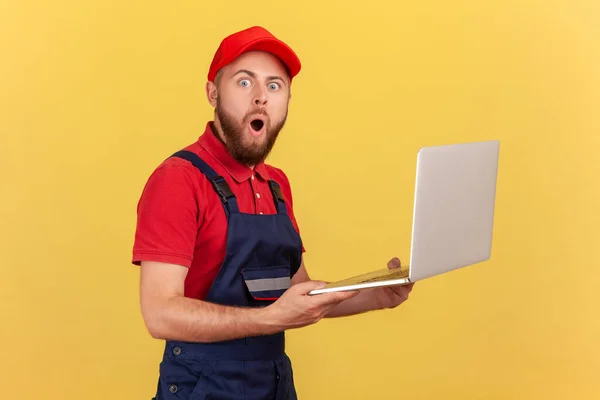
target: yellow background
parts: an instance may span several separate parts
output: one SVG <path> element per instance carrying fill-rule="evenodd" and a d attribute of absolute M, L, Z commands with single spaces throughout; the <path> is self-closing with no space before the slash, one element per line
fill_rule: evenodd
<path fill-rule="evenodd" d="M 545 1 L 519 0 L 436 0 L 395 2 L 376 0 L 352 4 L 346 1 L 261 2 L 229 1 L 0 1 L 0 322 L 0 397 L 7 399 L 151 399 L 163 344 L 147 335 L 138 309 L 138 269 L 130 264 L 137 198 L 151 170 L 169 154 L 196 139 L 212 114 L 204 93 L 206 71 L 220 39 L 229 33 L 259 23 L 289 43 L 300 54 L 304 69 L 294 82 L 289 121 L 270 161 L 284 169 L 292 181 L 296 211 L 307 250 L 307 264 L 312 277 L 331 280 L 382 267 L 395 254 L 408 263 L 415 161 L 419 146 L 498 138 L 502 145 L 492 261 L 416 284 L 409 302 L 395 310 L 330 321 L 289 333 L 289 351 L 294 363 L 298 393 L 304 399 L 600 399 L 599 195 L 600 71 L 600 3 L 596 0 Z"/>

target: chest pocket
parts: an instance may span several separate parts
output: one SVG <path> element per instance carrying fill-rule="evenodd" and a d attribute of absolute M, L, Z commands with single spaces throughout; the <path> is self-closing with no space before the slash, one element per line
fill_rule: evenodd
<path fill-rule="evenodd" d="M 275 266 L 269 266 L 254 268 L 248 268 L 242 269 L 241 273 L 247 289 L 253 299 L 259 301 L 273 301 L 278 299 L 291 285 L 291 270 L 290 265 L 279 265 Z"/>

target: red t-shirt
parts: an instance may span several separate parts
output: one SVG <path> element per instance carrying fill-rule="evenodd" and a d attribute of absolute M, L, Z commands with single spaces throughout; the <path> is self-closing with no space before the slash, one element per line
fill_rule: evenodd
<path fill-rule="evenodd" d="M 142 261 L 155 261 L 176 264 L 189 268 L 185 283 L 185 297 L 204 299 L 224 260 L 227 240 L 227 218 L 221 201 L 208 179 L 189 162 L 178 158 L 168 158 L 153 171 L 144 188 L 137 206 L 137 223 L 133 251 L 133 264 L 140 265 Z M 276 214 L 276 208 L 268 182 L 270 178 L 280 185 L 290 219 L 295 229 L 299 232 L 298 225 L 294 216 L 292 194 L 288 179 L 282 170 L 263 163 L 256 165 L 254 170 L 238 162 L 229 154 L 224 145 L 213 133 L 210 121 L 205 131 L 196 142 L 184 148 L 195 153 L 220 175 L 224 177 L 236 197 L 240 212 L 258 214 Z"/>

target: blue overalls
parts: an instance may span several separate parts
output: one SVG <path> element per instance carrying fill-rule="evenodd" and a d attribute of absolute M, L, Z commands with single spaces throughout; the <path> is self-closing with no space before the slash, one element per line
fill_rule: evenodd
<path fill-rule="evenodd" d="M 277 209 L 277 214 L 263 215 L 241 213 L 234 195 L 225 180 L 195 154 L 187 151 L 179 151 L 172 156 L 188 160 L 206 176 L 221 199 L 228 219 L 226 254 L 221 268 L 204 301 L 225 305 L 248 307 L 263 307 L 272 303 L 284 293 L 301 264 L 302 242 L 291 222 L 278 184 L 270 179 L 269 183 Z M 244 338 L 213 343 L 196 343 L 176 341 L 167 341 L 160 369 L 156 400 L 180 399 L 193 400 L 209 399 L 236 400 L 240 399 L 265 400 L 288 400 L 297 398 L 294 385 L 291 361 L 285 352 L 285 336 L 283 332 L 274 335 Z"/>

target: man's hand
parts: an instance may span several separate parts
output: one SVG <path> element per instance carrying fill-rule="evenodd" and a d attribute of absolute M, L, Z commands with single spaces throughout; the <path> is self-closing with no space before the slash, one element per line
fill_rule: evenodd
<path fill-rule="evenodd" d="M 142 262 L 141 269 L 140 295 L 143 318 L 152 337 L 167 340 L 178 340 L 200 342 L 212 342 L 277 333 L 286 329 L 304 326 L 317 322 L 333 307 L 345 300 L 355 296 L 358 292 L 332 293 L 315 296 L 307 295 L 311 290 L 324 287 L 324 283 L 311 281 L 295 285 L 288 289 L 279 300 L 265 308 L 252 308 L 237 306 L 226 306 L 184 297 L 184 283 L 188 270 L 185 266 L 155 262 Z"/>
<path fill-rule="evenodd" d="M 350 291 L 330 293 L 326 293 L 312 296 L 308 294 L 310 291 L 324 287 L 325 283 L 317 281 L 308 281 L 291 286 L 276 302 L 264 309 L 264 317 L 266 322 L 273 327 L 275 331 L 302 327 L 316 323 L 326 315 L 332 308 L 345 301 L 357 295 L 359 291 Z"/>
<path fill-rule="evenodd" d="M 346 302 L 340 304 L 329 311 L 326 317 L 330 318 L 343 317 L 362 313 L 377 310 L 394 308 L 406 301 L 413 287 L 414 283 L 406 285 L 361 289 L 358 295 Z M 401 264 L 399 259 L 395 257 L 388 262 L 387 267 L 391 269 L 396 268 L 400 268 Z"/>
<path fill-rule="evenodd" d="M 414 283 L 406 285 L 394 286 L 374 288 L 371 294 L 374 298 L 378 309 L 395 308 L 407 300 L 413 287 Z M 396 256 L 388 262 L 387 267 L 392 269 L 401 267 L 401 261 Z"/>

